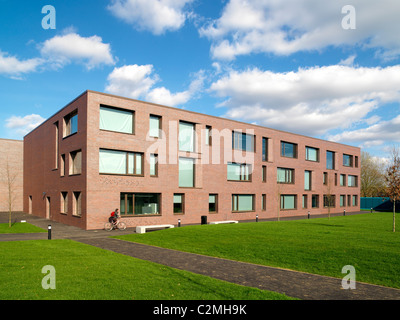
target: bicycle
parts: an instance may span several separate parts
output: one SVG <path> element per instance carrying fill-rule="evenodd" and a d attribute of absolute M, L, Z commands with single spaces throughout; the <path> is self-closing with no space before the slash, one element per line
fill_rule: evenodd
<path fill-rule="evenodd" d="M 104 229 L 107 231 L 111 231 L 115 229 L 117 229 L 122 230 L 122 231 L 126 229 L 126 224 L 124 222 L 117 220 L 117 222 L 115 224 L 110 222 L 106 222 L 104 226 Z"/>

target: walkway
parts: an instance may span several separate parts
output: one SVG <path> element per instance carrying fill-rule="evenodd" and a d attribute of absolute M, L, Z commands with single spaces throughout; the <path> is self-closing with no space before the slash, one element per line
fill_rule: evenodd
<path fill-rule="evenodd" d="M 102 230 L 94 231 L 87 231 L 28 215 L 21 215 L 20 217 L 35 225 L 45 228 L 51 223 L 52 227 L 52 239 L 72 239 L 80 242 L 140 259 L 154 262 L 178 269 L 185 270 L 238 284 L 251 287 L 283 293 L 289 296 L 307 300 L 400 300 L 400 290 L 357 282 L 355 291 L 342 289 L 341 279 L 310 274 L 301 272 L 246 263 L 183 252 L 109 238 L 110 233 Z M 47 233 L 41 234 L 8 235 L 0 234 L 0 241 L 36 239 L 47 239 Z M 124 232 L 118 231 L 111 234 L 134 232 L 128 229 Z M 1 213 L 0 222 L 4 222 Z"/>

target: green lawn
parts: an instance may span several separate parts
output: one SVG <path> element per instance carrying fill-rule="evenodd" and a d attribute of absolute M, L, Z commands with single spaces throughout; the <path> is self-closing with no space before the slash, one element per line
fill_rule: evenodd
<path fill-rule="evenodd" d="M 340 272 L 344 265 L 351 265 L 355 267 L 357 281 L 365 282 L 400 288 L 400 232 L 392 233 L 392 213 L 367 213 L 358 215 L 333 217 L 329 220 L 325 218 L 289 221 L 190 226 L 140 234 L 123 235 L 116 238 L 190 252 L 265 265 L 285 268 L 341 278 L 345 275 Z"/>
<path fill-rule="evenodd" d="M 31 241 L 20 241 L 0 242 L 0 300 L 37 300 L 54 299 L 71 300 L 128 300 L 132 299 L 141 300 L 154 300 L 165 299 L 192 300 L 211 299 L 225 300 L 238 299 L 242 300 L 271 299 L 289 299 L 284 295 L 238 285 L 144 261 L 70 240 L 33 240 Z M 47 265 L 54 266 L 56 273 L 56 289 L 42 289 L 42 280 L 46 275 L 41 272 L 42 268 Z"/>
<path fill-rule="evenodd" d="M 43 229 L 28 223 L 13 223 L 10 228 L 8 223 L 0 223 L 0 234 L 3 233 L 36 233 L 45 232 L 47 231 Z"/>

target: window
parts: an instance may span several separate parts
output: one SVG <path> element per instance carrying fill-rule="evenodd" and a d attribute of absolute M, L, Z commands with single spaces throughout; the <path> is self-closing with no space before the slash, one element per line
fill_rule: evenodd
<path fill-rule="evenodd" d="M 161 214 L 160 205 L 160 201 L 161 195 L 158 193 L 121 193 L 120 200 L 120 209 L 121 215 L 157 215 Z"/>
<path fill-rule="evenodd" d="M 212 127 L 207 125 L 205 131 L 205 144 L 208 145 L 212 145 Z"/>
<path fill-rule="evenodd" d="M 61 199 L 60 212 L 64 214 L 67 214 L 68 210 L 68 192 L 61 192 Z"/>
<path fill-rule="evenodd" d="M 184 212 L 184 194 L 174 194 L 173 201 L 173 207 L 174 213 L 179 213 L 183 214 Z"/>
<path fill-rule="evenodd" d="M 195 148 L 195 124 L 187 122 L 181 121 L 179 123 L 179 150 L 182 151 L 194 152 Z"/>
<path fill-rule="evenodd" d="M 268 138 L 263 137 L 262 140 L 262 161 L 268 161 Z"/>
<path fill-rule="evenodd" d="M 195 159 L 187 158 L 179 158 L 179 187 L 194 187 L 195 175 Z"/>
<path fill-rule="evenodd" d="M 331 170 L 335 169 L 334 163 L 335 161 L 335 153 L 331 151 L 326 151 L 326 169 L 331 169 Z"/>
<path fill-rule="evenodd" d="M 81 216 L 81 192 L 73 192 L 73 210 L 72 214 L 75 216 Z"/>
<path fill-rule="evenodd" d="M 347 197 L 347 202 L 348 206 L 351 206 L 351 197 L 349 194 Z"/>
<path fill-rule="evenodd" d="M 277 182 L 280 183 L 293 184 L 294 182 L 294 169 L 281 168 L 277 168 Z"/>
<path fill-rule="evenodd" d="M 232 211 L 234 212 L 253 211 L 254 211 L 254 195 L 241 195 L 236 194 L 232 195 Z"/>
<path fill-rule="evenodd" d="M 313 172 L 305 170 L 307 171 L 305 171 L 304 184 L 304 189 L 307 190 L 311 190 L 311 179 L 312 173 Z"/>
<path fill-rule="evenodd" d="M 59 158 L 59 125 L 58 121 L 54 123 L 54 129 L 55 147 L 55 160 L 54 169 L 58 169 L 59 162 L 58 164 Z"/>
<path fill-rule="evenodd" d="M 63 154 L 61 155 L 60 170 L 60 176 L 64 176 L 65 174 L 65 154 Z"/>
<path fill-rule="evenodd" d="M 297 158 L 297 144 L 281 141 L 281 156 L 286 157 L 293 158 Z"/>
<path fill-rule="evenodd" d="M 355 167 L 358 168 L 358 156 L 355 156 Z"/>
<path fill-rule="evenodd" d="M 308 199 L 307 195 L 303 195 L 302 198 L 302 207 L 303 209 L 307 208 L 307 197 Z"/>
<path fill-rule="evenodd" d="M 262 182 L 266 182 L 267 180 L 267 167 L 263 165 L 262 168 Z"/>
<path fill-rule="evenodd" d="M 265 211 L 266 209 L 266 194 L 262 194 L 261 203 L 261 207 L 262 211 Z"/>
<path fill-rule="evenodd" d="M 357 176 L 352 175 L 348 175 L 348 187 L 357 187 Z"/>
<path fill-rule="evenodd" d="M 150 115 L 149 120 L 149 136 L 151 137 L 155 137 L 159 138 L 160 137 L 161 123 L 161 117 L 156 115 Z"/>
<path fill-rule="evenodd" d="M 345 154 L 343 154 L 343 166 L 352 167 L 353 165 L 353 156 Z"/>
<path fill-rule="evenodd" d="M 311 147 L 307 147 L 306 145 L 306 160 L 311 161 L 315 161 L 315 162 L 319 161 L 319 149 Z"/>
<path fill-rule="evenodd" d="M 81 174 L 82 164 L 82 153 L 79 149 L 79 151 L 74 151 L 70 153 L 69 162 L 69 175 L 72 175 Z"/>
<path fill-rule="evenodd" d="M 104 149 L 99 149 L 99 172 L 104 174 L 121 174 L 136 175 L 143 176 L 143 154 L 139 153 L 120 151 Z"/>
<path fill-rule="evenodd" d="M 117 108 L 109 107 L 101 105 L 100 108 L 100 129 L 103 130 L 132 134 L 134 133 L 134 111 L 118 109 Z"/>
<path fill-rule="evenodd" d="M 358 196 L 357 195 L 353 195 L 352 198 L 352 206 L 357 206 L 358 204 Z"/>
<path fill-rule="evenodd" d="M 335 207 L 335 203 L 336 199 L 335 195 L 324 195 L 323 197 L 324 205 L 325 209 L 327 207 Z"/>
<path fill-rule="evenodd" d="M 281 195 L 281 204 L 280 209 L 285 210 L 291 210 L 296 209 L 297 196 L 295 195 Z"/>
<path fill-rule="evenodd" d="M 340 174 L 340 186 L 346 186 L 346 175 L 344 174 Z"/>
<path fill-rule="evenodd" d="M 340 207 L 345 207 L 346 205 L 346 195 L 340 195 Z"/>
<path fill-rule="evenodd" d="M 323 172 L 323 184 L 326 185 L 328 184 L 328 173 L 327 172 Z"/>
<path fill-rule="evenodd" d="M 319 208 L 319 195 L 312 195 L 312 208 Z"/>
<path fill-rule="evenodd" d="M 252 168 L 250 164 L 246 164 L 228 163 L 227 166 L 227 180 L 234 181 L 251 181 L 251 174 Z"/>
<path fill-rule="evenodd" d="M 69 114 L 65 117 L 64 118 L 64 126 L 63 137 L 66 137 L 75 133 L 78 131 L 78 114 L 76 109 L 75 111 Z"/>
<path fill-rule="evenodd" d="M 157 175 L 158 177 L 158 155 L 156 154 L 150 154 L 150 176 L 156 177 Z"/>
<path fill-rule="evenodd" d="M 232 148 L 235 150 L 240 150 L 245 151 L 254 152 L 254 135 L 247 134 L 240 132 L 233 131 L 232 134 Z"/>
<path fill-rule="evenodd" d="M 209 212 L 212 213 L 217 213 L 218 211 L 218 195 L 216 194 L 209 194 Z"/>

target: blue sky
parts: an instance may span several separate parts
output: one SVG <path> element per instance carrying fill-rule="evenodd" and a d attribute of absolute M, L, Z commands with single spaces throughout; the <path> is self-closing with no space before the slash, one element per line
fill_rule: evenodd
<path fill-rule="evenodd" d="M 0 138 L 18 139 L 87 89 L 105 92 L 233 119 L 361 147 L 375 156 L 386 157 L 389 148 L 400 141 L 400 18 L 400 2 L 391 0 L 339 0 L 335 1 L 321 0 L 228 0 L 222 1 L 200 0 L 73 0 L 20 1 L 0 0 L 0 120 Z M 41 13 L 44 5 L 52 5 L 55 10 L 55 29 L 43 29 L 42 22 L 49 12 Z"/>

